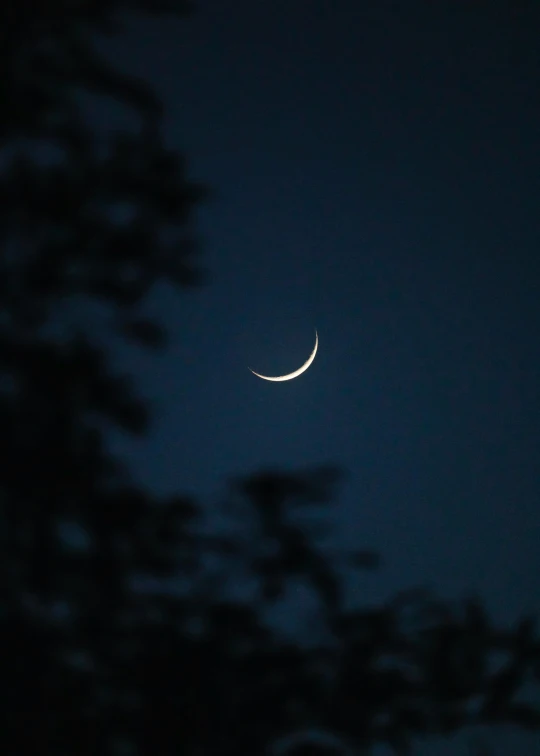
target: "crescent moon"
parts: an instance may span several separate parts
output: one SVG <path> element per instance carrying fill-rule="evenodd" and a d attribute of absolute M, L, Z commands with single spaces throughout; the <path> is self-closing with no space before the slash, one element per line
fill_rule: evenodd
<path fill-rule="evenodd" d="M 249 369 L 252 373 L 263 380 L 279 382 L 286 381 L 296 378 L 308 369 L 314 360 L 318 349 L 318 335 L 315 328 L 315 336 L 316 336 L 314 349 L 309 357 L 301 367 L 290 373 L 282 376 L 272 377 L 262 375 L 257 373 L 250 368 Z"/>

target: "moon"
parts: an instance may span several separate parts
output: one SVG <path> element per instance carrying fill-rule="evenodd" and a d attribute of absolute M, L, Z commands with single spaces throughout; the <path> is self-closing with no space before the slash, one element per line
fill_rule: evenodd
<path fill-rule="evenodd" d="M 257 373 L 250 368 L 248 369 L 255 375 L 264 380 L 277 382 L 286 381 L 296 378 L 307 370 L 315 359 L 318 347 L 318 335 L 315 328 L 315 345 L 311 354 L 304 364 L 296 370 L 286 375 L 273 377 L 261 375 Z"/>

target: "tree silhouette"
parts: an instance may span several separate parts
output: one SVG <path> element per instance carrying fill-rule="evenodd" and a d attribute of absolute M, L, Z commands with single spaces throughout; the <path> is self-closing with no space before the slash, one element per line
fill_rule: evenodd
<path fill-rule="evenodd" d="M 526 617 L 508 632 L 494 628 L 478 598 L 454 607 L 423 591 L 405 593 L 374 609 L 346 608 L 343 569 L 372 569 L 377 556 L 363 551 L 332 561 L 296 516 L 333 500 L 341 472 L 331 468 L 284 473 L 270 470 L 232 483 L 226 497 L 233 522 L 227 537 L 205 532 L 199 503 L 181 495 L 162 499 L 132 483 L 127 469 L 107 448 L 107 427 L 145 434 L 151 421 L 129 378 L 116 373 L 91 324 L 71 317 L 79 306 L 98 302 L 118 335 L 148 348 L 165 345 L 165 328 L 141 315 L 144 299 L 159 280 L 183 287 L 204 281 L 195 257 L 193 210 L 206 194 L 204 188 L 188 178 L 184 158 L 162 145 L 162 105 L 148 86 L 113 70 L 94 50 L 94 35 L 119 31 L 122 12 L 187 12 L 186 2 L 145 0 L 31 3 L 27 0 L 1 10 L 1 97 L 6 106 L 0 126 L 0 412 L 3 611 L 0 620 L 2 651 L 0 750 L 7 754 L 78 755 L 139 754 L 143 756 L 278 753 L 278 743 L 300 730 L 317 728 L 335 736 L 344 747 L 302 742 L 286 750 L 290 754 L 368 753 L 374 744 L 386 742 L 398 753 L 409 753 L 414 742 L 476 724 L 510 724 L 538 730 L 540 711 L 519 698 L 525 684 L 540 683 L 540 647 L 533 620 Z M 305 582 L 319 602 L 318 634 L 309 645 L 272 627 L 266 614 L 285 597 L 293 579 Z M 134 111 L 134 131 L 105 137 L 87 121 L 77 96 L 82 90 L 113 99 Z M 250 600 L 231 598 L 228 587 L 241 574 L 256 587 Z M 493 659 L 503 654 L 507 661 L 493 670 Z"/>

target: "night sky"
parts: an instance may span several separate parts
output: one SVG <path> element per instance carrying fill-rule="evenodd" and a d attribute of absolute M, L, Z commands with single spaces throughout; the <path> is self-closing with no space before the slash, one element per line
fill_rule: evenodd
<path fill-rule="evenodd" d="M 384 560 L 382 571 L 366 575 L 355 589 L 359 602 L 379 601 L 400 589 L 427 584 L 449 599 L 478 591 L 497 620 L 507 622 L 538 608 L 540 592 L 540 403 L 539 394 L 540 254 L 540 2 L 518 2 L 417 2 L 198 0 L 196 14 L 188 20 L 133 23 L 126 37 L 102 46 L 116 63 L 155 84 L 167 107 L 167 143 L 186 153 L 192 178 L 208 183 L 214 195 L 197 214 L 202 263 L 212 276 L 203 288 L 182 293 L 160 288 L 148 306 L 171 326 L 171 348 L 158 358 L 126 349 L 116 352 L 119 366 L 136 374 L 139 387 L 156 407 L 156 423 L 150 441 L 117 440 L 139 478 L 162 492 L 189 491 L 204 498 L 219 515 L 219 498 L 228 478 L 266 468 L 291 469 L 335 462 L 349 471 L 335 506 L 333 552 L 352 546 L 379 550 Z M 316 327 L 320 350 L 310 370 L 292 382 L 269 383 L 252 376 L 247 366 L 270 376 L 294 370 L 309 356 Z M 92 115 L 117 129 L 123 117 L 112 108 Z M 430 755 L 450 753 L 444 743 L 427 750 Z"/>

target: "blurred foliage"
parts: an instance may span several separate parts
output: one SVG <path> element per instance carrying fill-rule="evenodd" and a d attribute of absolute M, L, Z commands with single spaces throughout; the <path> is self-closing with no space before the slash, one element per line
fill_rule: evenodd
<path fill-rule="evenodd" d="M 225 535 L 204 531 L 201 505 L 183 495 L 162 499 L 133 484 L 125 467 L 107 448 L 103 421 L 130 434 L 144 434 L 150 419 L 129 378 L 117 375 L 92 328 L 73 327 L 68 316 L 61 339 L 46 329 L 61 308 L 84 298 L 102 303 L 112 326 L 126 340 L 154 348 L 165 345 L 164 325 L 147 319 L 140 308 L 158 280 L 189 287 L 203 281 L 195 254 L 193 216 L 206 190 L 188 177 L 185 159 L 162 144 L 162 106 L 149 86 L 113 70 L 94 50 L 94 34 L 119 32 L 123 13 L 187 12 L 186 2 L 78 0 L 39 3 L 21 0 L 0 10 L 0 93 L 4 106 L 0 129 L 0 498 L 2 559 L 0 752 L 5 754 L 186 756 L 279 753 L 278 744 L 297 731 L 316 728 L 331 734 L 348 748 L 303 742 L 288 748 L 289 755 L 368 753 L 374 744 L 386 743 L 404 755 L 418 739 L 451 733 L 470 725 L 511 723 L 530 730 L 540 728 L 540 711 L 518 697 L 523 686 L 540 684 L 540 646 L 533 619 L 525 618 L 509 631 L 494 629 L 479 599 L 452 607 L 421 590 L 404 593 L 375 609 L 348 608 L 344 591 L 343 570 L 376 568 L 378 556 L 364 550 L 332 561 L 297 515 L 333 502 L 341 471 L 329 468 L 294 473 L 266 472 L 232 482 L 226 500 L 238 523 Z M 267 610 L 285 598 L 293 580 L 309 586 L 321 609 L 309 644 L 288 636 L 267 622 Z M 76 96 L 82 90 L 113 98 L 133 111 L 135 131 L 104 137 L 87 121 Z M 226 588 L 242 573 L 255 589 L 250 599 L 231 598 Z M 46 164 L 36 158 L 35 146 L 54 147 L 59 158 Z M 122 202 L 130 207 L 130 221 L 118 223 L 113 211 Z M 164 239 L 163 229 L 172 229 L 174 241 Z"/>

